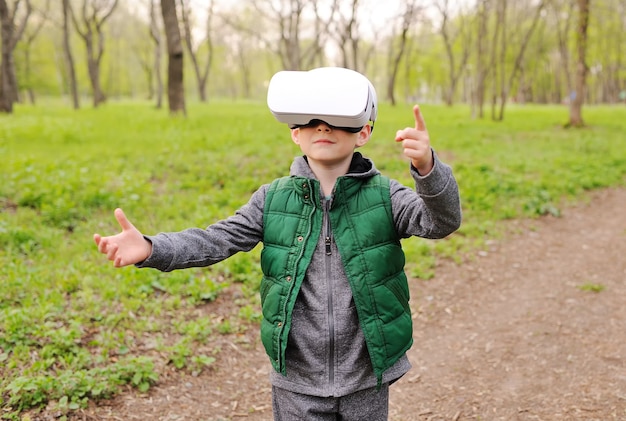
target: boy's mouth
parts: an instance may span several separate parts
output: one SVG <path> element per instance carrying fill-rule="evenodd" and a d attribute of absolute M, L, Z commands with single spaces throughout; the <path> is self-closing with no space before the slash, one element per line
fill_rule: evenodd
<path fill-rule="evenodd" d="M 319 139 L 312 142 L 315 144 L 333 144 L 335 143 L 328 139 Z"/>

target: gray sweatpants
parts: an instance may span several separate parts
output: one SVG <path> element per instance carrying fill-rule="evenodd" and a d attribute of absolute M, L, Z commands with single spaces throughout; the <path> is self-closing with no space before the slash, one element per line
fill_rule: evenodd
<path fill-rule="evenodd" d="M 379 391 L 376 387 L 356 392 L 352 394 L 340 397 L 319 397 L 300 394 L 275 387 L 272 387 L 272 396 L 274 421 L 370 421 L 388 421 L 389 385 L 384 383 Z"/>

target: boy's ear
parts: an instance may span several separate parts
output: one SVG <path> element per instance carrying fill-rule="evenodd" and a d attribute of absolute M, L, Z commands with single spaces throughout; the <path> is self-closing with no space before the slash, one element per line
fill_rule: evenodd
<path fill-rule="evenodd" d="M 362 130 L 358 133 L 358 138 L 356 143 L 356 147 L 360 147 L 365 145 L 370 139 L 371 135 L 371 127 L 369 124 L 364 126 Z"/>
<path fill-rule="evenodd" d="M 291 137 L 293 141 L 296 145 L 299 145 L 299 128 L 293 128 L 295 129 L 290 129 L 291 133 Z"/>

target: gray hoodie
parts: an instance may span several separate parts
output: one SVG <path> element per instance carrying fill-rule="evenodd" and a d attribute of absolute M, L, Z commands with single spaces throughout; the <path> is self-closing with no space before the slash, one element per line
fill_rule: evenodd
<path fill-rule="evenodd" d="M 330 256 L 325 251 L 324 233 L 322 233 L 304 279 L 294 308 L 286 355 L 286 376 L 273 371 L 270 376 L 272 385 L 283 389 L 315 396 L 342 396 L 377 385 L 377 380 L 373 372 L 363 334 L 360 328 L 349 284 L 336 245 L 332 242 Z M 156 268 L 163 271 L 215 264 L 240 251 L 249 251 L 263 240 L 263 212 L 268 185 L 263 185 L 254 193 L 249 201 L 232 216 L 203 229 L 193 228 L 176 233 L 164 233 L 145 237 L 153 243 L 153 250 L 149 259 L 136 266 Z M 445 237 L 460 226 L 461 214 L 458 186 L 450 168 L 441 162 L 434 153 L 435 161 L 433 170 L 422 178 L 412 166 L 410 170 L 415 183 L 415 191 L 391 179 L 390 190 L 395 228 L 401 238 L 416 236 L 433 239 Z M 356 152 L 354 156 L 347 176 L 368 178 L 378 173 L 373 163 Z M 394 382 L 411 368 L 405 355 L 383 375 L 383 382 Z M 316 178 L 304 157 L 297 157 L 292 164 L 290 174 L 312 178 Z M 323 204 L 332 198 L 325 198 L 321 194 Z"/>

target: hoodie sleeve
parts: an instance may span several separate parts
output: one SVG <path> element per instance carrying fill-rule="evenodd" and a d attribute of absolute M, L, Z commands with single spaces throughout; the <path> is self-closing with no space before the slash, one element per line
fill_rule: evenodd
<path fill-rule="evenodd" d="M 429 174 L 422 176 L 411 166 L 410 171 L 415 183 L 415 190 L 402 185 L 398 181 L 392 180 L 390 185 L 391 193 L 392 208 L 397 232 L 401 238 L 416 236 L 432 239 L 444 238 L 459 228 L 462 217 L 458 185 L 449 166 L 440 161 L 433 151 L 434 167 Z"/>
<path fill-rule="evenodd" d="M 140 268 L 148 267 L 167 272 L 178 269 L 213 265 L 241 251 L 251 251 L 263 238 L 263 212 L 266 192 L 268 185 L 264 185 L 252 195 L 251 199 L 233 215 L 226 219 L 216 222 L 205 229 L 193 228 L 178 232 L 160 233 L 154 236 L 145 236 L 152 244 L 152 254 L 143 262 L 135 265 Z"/>

